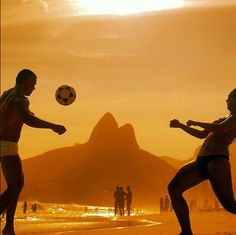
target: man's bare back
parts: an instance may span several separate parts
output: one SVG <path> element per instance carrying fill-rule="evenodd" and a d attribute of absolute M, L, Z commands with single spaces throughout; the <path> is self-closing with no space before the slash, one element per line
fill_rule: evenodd
<path fill-rule="evenodd" d="M 1 98 L 0 107 L 1 119 L 1 123 L 4 123 L 0 130 L 0 140 L 6 140 L 15 142 L 19 142 L 18 141 L 20 137 L 20 133 L 23 125 L 24 124 L 20 114 L 19 113 L 19 104 L 23 104 L 26 108 L 29 103 L 28 98 L 19 96 L 19 95 L 15 88 L 12 88 L 5 92 L 4 93 Z"/>

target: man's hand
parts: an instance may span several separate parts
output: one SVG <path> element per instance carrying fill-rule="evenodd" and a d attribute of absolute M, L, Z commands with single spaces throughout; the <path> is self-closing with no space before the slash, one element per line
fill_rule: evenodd
<path fill-rule="evenodd" d="M 52 128 L 52 130 L 60 135 L 65 133 L 66 132 L 66 128 L 64 126 L 60 125 L 53 125 Z"/>
<path fill-rule="evenodd" d="M 182 125 L 181 124 L 177 119 L 173 119 L 172 121 L 171 119 L 169 126 L 172 128 L 178 128 Z"/>

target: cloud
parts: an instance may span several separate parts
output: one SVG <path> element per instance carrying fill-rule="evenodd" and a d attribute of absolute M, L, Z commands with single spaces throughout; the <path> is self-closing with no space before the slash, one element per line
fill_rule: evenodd
<path fill-rule="evenodd" d="M 185 0 L 185 5 L 196 6 L 215 6 L 220 5 L 218 6 L 225 5 L 236 5 L 236 4 L 235 0 L 226 0 L 228 1 L 222 0 Z"/>
<path fill-rule="evenodd" d="M 42 0 L 34 0 L 36 1 L 40 2 L 38 3 L 41 4 L 44 9 L 44 10 L 48 12 L 49 10 L 49 5 L 46 1 Z"/>
<path fill-rule="evenodd" d="M 24 4 L 25 3 L 35 3 L 39 5 L 44 11 L 49 12 L 50 9 L 49 4 L 49 3 L 44 0 L 22 0 Z"/>

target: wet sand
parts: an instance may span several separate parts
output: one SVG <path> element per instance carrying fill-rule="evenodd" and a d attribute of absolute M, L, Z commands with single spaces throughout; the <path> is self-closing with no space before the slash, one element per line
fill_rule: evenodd
<path fill-rule="evenodd" d="M 16 228 L 17 235 L 41 235 L 45 234 L 58 235 L 74 235 L 78 234 L 83 235 L 123 235 L 127 234 L 134 235 L 174 235 L 179 234 L 180 229 L 175 217 L 172 213 L 161 215 L 156 214 L 150 215 L 144 215 L 128 217 L 110 218 L 96 217 L 85 218 L 81 220 L 51 222 L 49 221 L 37 223 L 33 222 L 24 227 L 18 224 Z M 204 213 L 192 213 L 191 216 L 194 234 L 223 235 L 236 235 L 236 217 L 225 212 L 208 212 Z"/>
<path fill-rule="evenodd" d="M 138 214 L 130 216 L 114 217 L 112 213 L 106 208 L 98 209 L 90 208 L 85 212 L 83 207 L 63 205 L 43 205 L 43 207 L 35 213 L 28 211 L 25 215 L 18 209 L 15 222 L 16 235 L 81 235 L 141 235 L 175 235 L 179 234 L 180 230 L 177 220 L 174 213 L 169 212 L 162 215 L 158 213 L 152 214 L 148 213 Z M 236 216 L 222 210 L 218 211 L 192 212 L 191 217 L 192 226 L 194 234 L 209 235 L 236 235 Z M 4 219 L 1 224 L 3 228 L 5 222 Z"/>

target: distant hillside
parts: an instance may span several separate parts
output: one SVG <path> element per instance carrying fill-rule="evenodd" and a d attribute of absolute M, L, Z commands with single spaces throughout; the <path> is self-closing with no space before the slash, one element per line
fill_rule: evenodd
<path fill-rule="evenodd" d="M 113 205 L 113 193 L 116 186 L 123 186 L 125 189 L 128 185 L 132 187 L 134 198 L 134 207 L 149 206 L 153 206 L 158 207 L 160 197 L 167 194 L 167 185 L 173 177 L 180 166 L 195 158 L 199 147 L 187 161 L 182 161 L 169 157 L 158 157 L 140 148 L 137 142 L 133 126 L 129 124 L 119 127 L 114 117 L 109 112 L 102 117 L 93 130 L 89 139 L 86 143 L 52 150 L 32 158 L 23 160 L 23 164 L 25 179 L 25 186 L 21 196 L 21 200 L 37 200 L 45 202 L 51 202 L 66 203 L 70 202 L 83 204 L 98 205 Z M 187 197 L 204 200 L 206 198 L 214 200 L 214 196 L 208 181 L 186 192 Z M 236 142 L 230 147 L 233 180 L 236 191 Z"/>
<path fill-rule="evenodd" d="M 159 157 L 164 160 L 175 168 L 178 169 L 183 165 L 188 162 L 189 162 L 193 160 L 197 157 L 197 154 L 200 148 L 199 146 L 195 151 L 194 150 L 193 156 L 186 160 L 181 160 L 166 156 Z M 231 143 L 230 150 L 230 155 L 231 169 L 233 178 L 236 183 L 236 142 L 232 144 Z"/>
<path fill-rule="evenodd" d="M 215 196 L 210 185 L 209 181 L 207 181 L 193 188 L 187 192 L 186 193 L 186 194 L 189 199 L 192 198 L 198 199 L 200 201 L 204 201 L 207 197 L 208 201 L 213 201 L 215 200 Z M 231 171 L 232 175 L 233 187 L 235 196 L 236 198 L 236 143 L 233 143 L 230 147 L 230 155 Z M 160 157 L 164 160 L 177 169 L 178 169 L 185 164 L 195 159 L 200 148 L 199 146 L 194 152 L 192 157 L 191 157 L 187 160 L 182 160 L 184 161 L 179 160 L 169 157 Z"/>
<path fill-rule="evenodd" d="M 139 148 L 132 125 L 128 123 L 120 128 L 111 113 L 106 113 L 97 124 L 92 132 L 88 142 L 84 144 L 53 150 L 38 156 L 23 161 L 23 165 L 25 174 L 25 187 L 21 197 L 25 199 L 35 199 L 43 201 L 64 202 L 70 202 L 105 205 L 113 205 L 113 193 L 116 186 L 122 186 L 126 188 L 129 184 L 133 191 L 135 199 L 134 202 L 139 205 L 151 205 L 158 204 L 159 197 L 166 194 L 166 188 L 168 183 L 175 173 L 176 169 L 163 160 Z"/>
<path fill-rule="evenodd" d="M 179 169 L 184 164 L 190 160 L 181 160 L 167 156 L 162 156 L 159 158 L 165 161 L 176 169 Z"/>
<path fill-rule="evenodd" d="M 167 156 L 161 156 L 160 158 L 164 160 L 175 168 L 178 169 L 182 166 L 188 162 L 189 162 L 195 159 L 200 148 L 199 146 L 193 153 L 193 155 L 188 158 L 184 160 L 182 160 L 174 158 Z"/>

